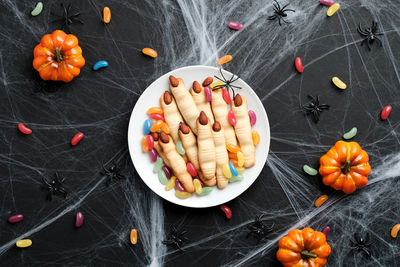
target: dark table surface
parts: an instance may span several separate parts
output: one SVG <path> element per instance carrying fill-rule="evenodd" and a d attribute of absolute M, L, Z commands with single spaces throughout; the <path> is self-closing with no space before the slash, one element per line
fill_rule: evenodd
<path fill-rule="evenodd" d="M 142 266 L 146 265 L 187 266 L 280 266 L 275 257 L 280 238 L 293 228 L 312 227 L 321 231 L 327 224 L 333 229 L 328 239 L 332 249 L 327 266 L 397 266 L 400 258 L 399 239 L 390 238 L 391 227 L 400 221 L 399 205 L 400 145 L 399 117 L 400 9 L 398 1 L 342 1 L 340 11 L 328 19 L 325 7 L 316 0 L 289 1 L 293 10 L 285 19 L 291 23 L 279 26 L 278 21 L 266 20 L 273 13 L 272 1 L 128 1 L 71 1 L 73 9 L 81 13 L 79 18 L 85 23 L 70 24 L 70 31 L 78 37 L 86 62 L 81 74 L 70 83 L 42 82 L 32 66 L 33 49 L 44 34 L 50 33 L 61 26 L 52 13 L 62 14 L 61 1 L 44 1 L 44 10 L 37 18 L 30 15 L 36 1 L 0 0 L 0 266 Z M 232 210 L 234 216 L 228 221 L 219 208 L 191 209 L 174 205 L 162 200 L 145 186 L 132 165 L 127 146 L 127 127 L 131 112 L 139 96 L 151 82 L 164 73 L 179 67 L 199 64 L 215 66 L 218 58 L 225 54 L 232 54 L 234 59 L 223 67 L 238 75 L 254 89 L 264 104 L 271 126 L 271 148 L 266 165 L 257 181 L 242 195 L 227 204 Z M 350 196 L 323 186 L 320 176 L 309 176 L 301 170 L 305 163 L 317 168 L 319 158 L 352 127 L 359 128 L 355 140 L 368 152 L 373 170 L 367 186 Z M 56 171 L 64 176 L 67 197 L 54 196 L 52 201 L 47 201 L 41 177 L 51 178 Z M 332 107 L 322 113 L 320 121 L 316 123 L 302 112 L 301 106 L 307 103 L 309 95 L 320 95 L 320 101 Z M 372 20 L 377 20 L 383 46 L 375 42 L 370 50 L 360 45 L 363 38 L 357 31 L 357 26 L 370 27 Z M 163 245 L 172 225 L 189 239 L 180 250 Z M 265 225 L 274 227 L 260 242 L 248 233 L 255 217 L 261 215 Z M 110 166 L 114 161 L 126 178 L 107 184 L 107 177 L 100 173 L 103 165 Z M 371 255 L 350 248 L 354 233 L 369 235 L 371 243 L 367 248 Z M 112 21 L 107 26 L 102 23 L 102 9 L 106 4 L 112 9 Z M 72 136 L 80 130 L 87 135 L 78 146 L 72 148 L 69 143 Z M 81 211 L 85 218 L 84 226 L 78 230 L 73 227 L 76 211 Z M 26 136 L 17 131 L 18 122 L 24 122 L 33 129 L 33 135 Z M 335 88 L 330 79 L 336 75 L 348 84 L 346 91 Z M 380 110 L 389 103 L 394 108 L 388 120 L 379 119 Z M 21 238 L 31 238 L 34 244 L 26 249 L 17 248 L 14 243 Z M 160 54 L 155 60 L 140 53 L 143 47 L 152 47 Z M 242 22 L 246 27 L 237 33 L 226 26 L 229 20 Z M 14 225 L 7 223 L 7 217 L 17 213 L 24 214 L 24 221 Z M 139 229 L 139 243 L 134 246 L 129 243 L 130 228 Z M 303 75 L 295 71 L 293 61 L 298 56 L 302 58 L 305 68 Z M 100 59 L 108 60 L 110 67 L 94 72 L 91 68 Z M 330 197 L 321 208 L 314 208 L 314 202 L 322 193 Z"/>

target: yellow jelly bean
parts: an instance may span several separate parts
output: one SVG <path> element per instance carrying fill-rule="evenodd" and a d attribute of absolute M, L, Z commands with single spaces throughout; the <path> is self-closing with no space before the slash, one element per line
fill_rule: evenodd
<path fill-rule="evenodd" d="M 245 171 L 245 168 L 243 167 L 236 167 L 236 169 L 240 175 L 241 174 Z"/>
<path fill-rule="evenodd" d="M 202 192 L 202 187 L 200 181 L 198 179 L 194 179 L 193 182 L 195 189 L 196 194 L 200 195 Z"/>
<path fill-rule="evenodd" d="M 230 168 L 228 163 L 224 163 L 226 164 L 223 164 L 222 169 L 224 176 L 229 179 L 230 178 L 232 177 L 232 172 L 231 174 Z"/>
<path fill-rule="evenodd" d="M 28 247 L 32 245 L 32 240 L 28 239 L 21 239 L 23 240 L 19 240 L 16 242 L 16 246 L 22 248 Z"/>
<path fill-rule="evenodd" d="M 333 76 L 332 81 L 335 85 L 336 86 L 341 89 L 343 89 L 343 90 L 347 88 L 347 85 L 337 77 L 334 77 Z"/>
<path fill-rule="evenodd" d="M 178 190 L 175 190 L 175 193 L 176 197 L 180 198 L 181 199 L 185 199 L 191 196 L 191 194 L 187 192 L 182 192 Z"/>
<path fill-rule="evenodd" d="M 238 167 L 243 167 L 244 163 L 245 160 L 244 155 L 241 151 L 238 151 L 237 154 Z"/>
<path fill-rule="evenodd" d="M 142 53 L 151 57 L 156 58 L 158 56 L 157 52 L 153 49 L 149 48 L 143 48 L 142 51 Z"/>
<path fill-rule="evenodd" d="M 213 83 L 209 86 L 212 90 L 214 89 L 218 89 L 214 87 L 225 85 L 224 84 L 224 82 L 223 82 L 219 80 Z"/>
<path fill-rule="evenodd" d="M 328 8 L 327 12 L 327 16 L 329 17 L 333 15 L 335 13 L 340 9 L 340 4 L 338 3 L 336 3 L 334 4 Z"/>
<path fill-rule="evenodd" d="M 165 190 L 168 191 L 172 189 L 173 187 L 174 189 L 176 177 L 174 176 L 172 176 L 168 182 L 165 187 Z"/>
<path fill-rule="evenodd" d="M 258 146 L 260 142 L 260 137 L 258 132 L 254 130 L 252 132 L 252 137 L 254 146 Z"/>
<path fill-rule="evenodd" d="M 217 65 L 222 65 L 231 61 L 233 57 L 231 56 L 233 55 L 225 55 L 220 58 L 219 59 L 217 63 L 219 64 Z"/>

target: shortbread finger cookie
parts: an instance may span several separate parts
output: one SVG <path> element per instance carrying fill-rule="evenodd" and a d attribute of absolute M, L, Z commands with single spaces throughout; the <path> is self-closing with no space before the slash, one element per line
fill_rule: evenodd
<path fill-rule="evenodd" d="M 194 192 L 194 187 L 192 177 L 187 171 L 186 164 L 184 160 L 181 155 L 177 151 L 174 143 L 171 137 L 162 131 L 160 137 L 160 144 L 168 160 L 171 164 L 170 168 L 171 167 L 173 171 L 175 176 L 177 177 L 184 187 L 186 191 L 190 193 Z"/>
<path fill-rule="evenodd" d="M 222 189 L 226 187 L 229 181 L 224 175 L 222 170 L 222 166 L 230 161 L 229 160 L 228 154 L 226 148 L 226 144 L 225 140 L 224 131 L 222 127 L 218 121 L 216 121 L 213 125 L 212 130 L 213 128 L 213 134 L 215 146 L 216 154 L 216 177 L 218 188 Z"/>
<path fill-rule="evenodd" d="M 158 154 L 162 159 L 165 165 L 169 167 L 170 167 L 170 164 L 162 149 L 162 148 L 159 142 L 159 135 L 156 131 L 155 133 L 152 133 L 152 134 L 154 141 L 154 147 Z"/>
<path fill-rule="evenodd" d="M 192 86 L 190 90 L 190 92 L 199 111 L 204 111 L 208 118 L 209 118 L 211 125 L 214 123 L 214 116 L 211 110 L 211 108 L 210 103 L 206 101 L 205 93 L 204 88 L 201 84 L 196 81 L 194 81 Z"/>
<path fill-rule="evenodd" d="M 205 179 L 207 180 L 211 180 L 215 181 L 216 165 L 216 160 L 215 147 L 214 140 L 212 135 L 211 126 L 208 118 L 204 112 L 202 111 L 197 121 L 198 135 L 197 139 L 198 147 L 198 151 L 200 167 Z"/>
<path fill-rule="evenodd" d="M 254 166 L 255 162 L 255 147 L 253 143 L 252 137 L 252 133 L 250 121 L 248 114 L 248 104 L 246 98 L 240 94 L 236 94 L 236 95 L 232 104 L 232 109 L 235 115 L 237 122 L 235 126 L 235 132 L 240 144 L 241 149 L 245 157 L 244 167 L 247 168 Z"/>
<path fill-rule="evenodd" d="M 182 79 L 178 79 L 173 76 L 169 76 L 170 84 L 170 89 L 174 97 L 177 104 L 179 110 L 184 119 L 194 133 L 197 135 L 196 120 L 199 115 L 199 111 L 190 93 L 186 88 L 184 83 Z"/>
<path fill-rule="evenodd" d="M 160 104 L 163 110 L 164 114 L 165 121 L 166 121 L 169 127 L 171 132 L 171 136 L 175 144 L 178 142 L 179 138 L 178 131 L 180 122 L 183 122 L 183 119 L 179 111 L 175 101 L 174 98 L 169 91 L 165 91 L 163 95 L 161 96 L 160 100 Z"/>
<path fill-rule="evenodd" d="M 218 121 L 221 125 L 224 131 L 226 144 L 227 143 L 234 145 L 237 145 L 237 141 L 234 128 L 229 124 L 228 117 L 228 105 L 223 98 L 222 91 L 222 89 L 212 90 L 212 100 L 211 102 L 212 106 L 212 110 L 216 121 Z"/>

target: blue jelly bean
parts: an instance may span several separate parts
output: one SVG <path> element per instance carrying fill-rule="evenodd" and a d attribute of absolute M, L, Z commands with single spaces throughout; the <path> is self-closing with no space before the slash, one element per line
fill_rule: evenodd
<path fill-rule="evenodd" d="M 144 129 L 143 127 L 144 131 L 145 136 L 146 135 L 150 134 L 150 129 L 152 124 L 150 119 L 146 119 L 148 120 L 145 120 L 144 125 Z"/>
<path fill-rule="evenodd" d="M 235 167 L 234 168 L 234 164 L 231 162 L 229 162 L 229 165 L 231 173 L 233 176 L 238 176 L 239 174 Z"/>
<path fill-rule="evenodd" d="M 101 68 L 104 68 L 108 66 L 109 65 L 107 61 L 103 60 L 96 62 L 93 67 L 93 71 L 94 69 L 95 71 Z"/>

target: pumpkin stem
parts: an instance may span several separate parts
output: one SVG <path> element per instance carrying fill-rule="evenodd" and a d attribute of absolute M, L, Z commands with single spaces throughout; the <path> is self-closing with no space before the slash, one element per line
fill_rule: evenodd
<path fill-rule="evenodd" d="M 301 253 L 302 258 L 304 259 L 313 258 L 317 258 L 317 255 L 308 251 L 309 250 L 303 250 Z"/>
<path fill-rule="evenodd" d="M 56 61 L 60 63 L 62 61 L 63 57 L 61 53 L 59 48 L 57 47 L 55 48 L 56 58 L 55 57 Z"/>
<path fill-rule="evenodd" d="M 345 174 L 349 172 L 350 172 L 351 168 L 351 161 L 349 160 L 347 160 L 344 165 L 341 166 L 341 171 Z"/>

